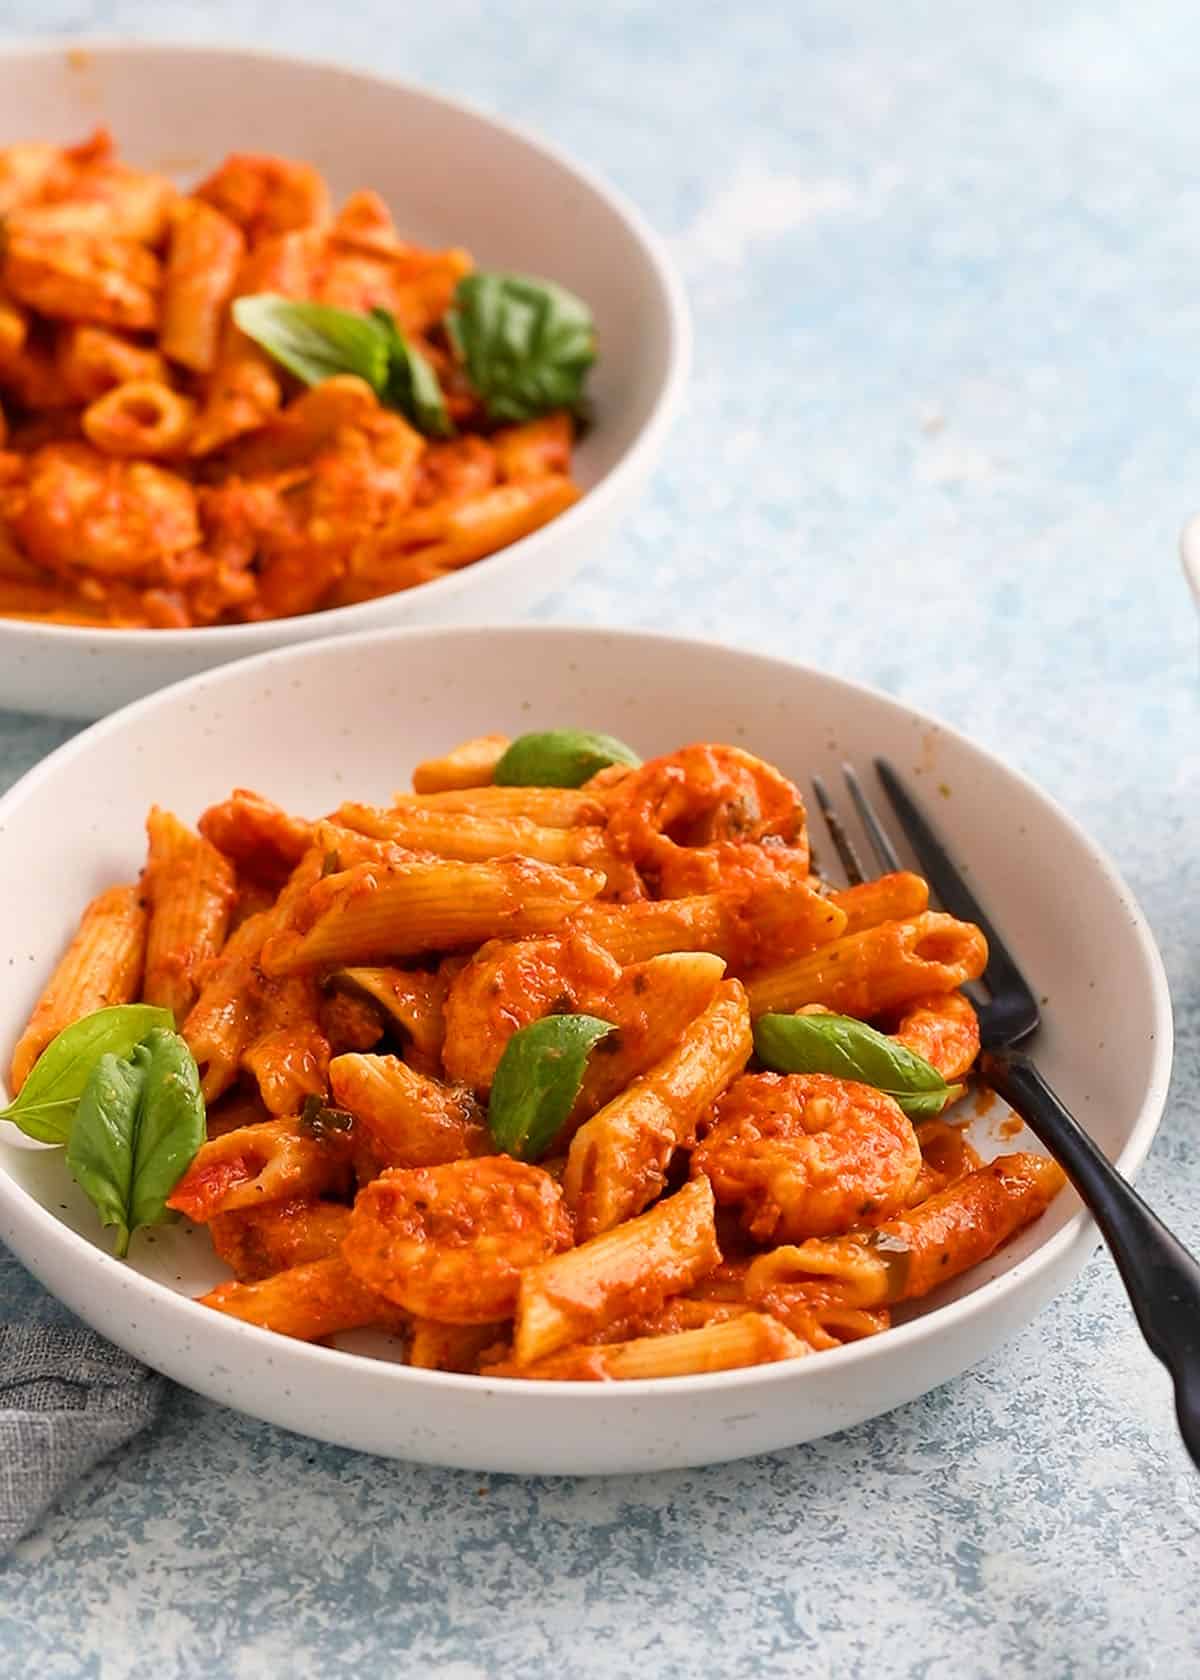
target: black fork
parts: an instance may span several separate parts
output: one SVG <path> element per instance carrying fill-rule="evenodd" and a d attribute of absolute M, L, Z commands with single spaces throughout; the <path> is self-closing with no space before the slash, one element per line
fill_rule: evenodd
<path fill-rule="evenodd" d="M 1040 1024 L 1037 1000 L 985 911 L 966 884 L 931 825 L 888 762 L 876 758 L 876 773 L 933 891 L 948 914 L 979 925 L 988 940 L 989 960 L 982 979 L 988 999 L 980 1005 L 981 1071 L 988 1084 L 1023 1118 L 1063 1167 L 1093 1215 L 1114 1258 L 1145 1339 L 1173 1379 L 1179 1429 L 1190 1457 L 1200 1468 L 1200 1265 L 1110 1162 L 1061 1101 L 1019 1045 L 1031 1038 Z M 898 856 L 853 767 L 843 765 L 847 788 L 883 871 L 900 869 Z M 859 857 L 821 778 L 812 777 L 814 791 L 835 848 L 852 886 L 866 878 Z"/>

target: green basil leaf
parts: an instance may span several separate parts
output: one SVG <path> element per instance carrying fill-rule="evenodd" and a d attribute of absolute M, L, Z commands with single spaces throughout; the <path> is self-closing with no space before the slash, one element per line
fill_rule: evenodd
<path fill-rule="evenodd" d="M 512 742 L 495 766 L 493 778 L 497 785 L 578 787 L 603 768 L 615 764 L 636 767 L 643 762 L 628 746 L 610 735 L 578 730 L 553 730 L 522 735 Z"/>
<path fill-rule="evenodd" d="M 912 1120 L 936 1116 L 962 1093 L 962 1085 L 950 1086 L 928 1061 L 855 1018 L 830 1014 L 794 1015 L 768 1013 L 753 1023 L 756 1056 L 770 1069 L 784 1073 L 819 1073 L 868 1084 L 890 1095 Z"/>
<path fill-rule="evenodd" d="M 459 280 L 445 325 L 469 380 L 493 421 L 522 422 L 557 409 L 580 410 L 587 372 L 597 357 L 593 314 L 582 300 L 555 283 L 526 276 L 477 270 Z"/>
<path fill-rule="evenodd" d="M 135 1047 L 127 1061 L 108 1053 L 97 1062 L 75 1114 L 67 1147 L 67 1166 L 98 1210 L 103 1225 L 117 1228 L 116 1254 L 125 1255 L 133 1230 L 162 1221 L 167 1199 L 205 1139 L 205 1110 L 196 1062 L 179 1034 L 156 1027 Z"/>
<path fill-rule="evenodd" d="M 454 430 L 437 376 L 430 362 L 402 333 L 387 309 L 375 308 L 369 313 L 386 335 L 388 351 L 388 371 L 382 399 L 387 406 L 400 413 L 423 435 L 442 438 L 453 435 Z"/>
<path fill-rule="evenodd" d="M 173 1017 L 167 1009 L 131 1003 L 98 1010 L 69 1025 L 52 1040 L 36 1061 L 14 1102 L 0 1112 L 0 1118 L 10 1121 L 29 1137 L 51 1144 L 66 1144 L 75 1110 L 99 1058 L 108 1052 L 124 1058 L 153 1027 L 173 1027 Z"/>
<path fill-rule="evenodd" d="M 385 392 L 389 371 L 389 339 L 382 325 L 370 316 L 309 301 L 290 299 L 276 294 L 264 293 L 236 298 L 231 308 L 236 327 L 310 387 L 338 374 L 354 375 L 366 381 L 380 397 Z"/>
<path fill-rule="evenodd" d="M 534 1161 L 544 1155 L 565 1123 L 578 1096 L 591 1048 L 614 1029 L 612 1025 L 589 1015 L 571 1014 L 548 1016 L 516 1032 L 507 1043 L 494 1076 L 488 1111 L 488 1125 L 499 1149 L 521 1160 Z"/>

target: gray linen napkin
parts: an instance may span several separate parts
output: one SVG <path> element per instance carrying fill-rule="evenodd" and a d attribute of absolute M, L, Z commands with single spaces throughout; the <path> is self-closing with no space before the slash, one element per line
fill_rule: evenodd
<path fill-rule="evenodd" d="M 165 1392 L 165 1380 L 89 1330 L 80 1327 L 0 1324 L 0 1556 L 29 1531 L 64 1489 L 112 1451 L 129 1441 L 155 1419 Z"/>

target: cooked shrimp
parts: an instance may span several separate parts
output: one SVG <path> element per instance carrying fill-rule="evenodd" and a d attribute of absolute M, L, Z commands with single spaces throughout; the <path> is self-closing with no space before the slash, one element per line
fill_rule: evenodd
<path fill-rule="evenodd" d="M 892 1033 L 897 1042 L 924 1058 L 948 1081 L 957 1080 L 968 1072 L 979 1054 L 980 1044 L 978 1017 L 970 1001 L 959 991 L 921 996 L 906 1006 Z"/>
<path fill-rule="evenodd" d="M 100 234 L 71 234 L 48 228 L 31 228 L 7 234 L 2 271 L 5 290 L 16 301 L 55 319 L 90 322 L 138 331 L 157 328 L 163 274 L 159 259 L 141 243 Z"/>
<path fill-rule="evenodd" d="M 427 1168 L 388 1170 L 358 1193 L 343 1251 L 344 1257 L 358 1280 L 411 1313 L 451 1323 L 486 1323 L 512 1317 L 522 1270 L 570 1246 L 572 1228 L 559 1188 L 544 1170 L 500 1155 Z"/>
<path fill-rule="evenodd" d="M 239 872 L 277 891 L 313 843 L 314 825 L 289 813 L 260 794 L 237 787 L 226 800 L 209 807 L 200 817 L 198 826 L 201 833 L 209 842 L 233 861 Z"/>
<path fill-rule="evenodd" d="M 328 192 L 322 176 L 311 165 L 270 155 L 230 154 L 216 171 L 195 189 L 194 196 L 213 206 L 240 227 L 251 242 L 323 223 L 329 216 Z"/>
<path fill-rule="evenodd" d="M 480 1091 L 488 1089 L 507 1042 L 516 1031 L 551 1013 L 588 1013 L 610 1020 L 606 1005 L 621 976 L 621 966 L 587 935 L 572 933 L 513 941 L 495 940 L 483 946 L 454 979 L 446 999 L 444 1065 L 450 1078 Z"/>
<path fill-rule="evenodd" d="M 51 570 L 67 573 L 82 566 L 109 578 L 144 574 L 168 556 L 198 546 L 200 535 L 194 489 L 181 477 L 149 462 L 116 460 L 105 456 L 87 444 L 70 442 L 46 445 L 31 457 L 25 500 L 12 524 L 30 557 Z"/>
<path fill-rule="evenodd" d="M 610 793 L 609 834 L 613 849 L 628 856 L 667 898 L 710 892 L 785 872 L 802 879 L 808 872 L 809 858 L 804 807 L 797 788 L 776 769 L 740 748 L 698 743 L 650 761 L 621 779 Z"/>
<path fill-rule="evenodd" d="M 743 1224 L 756 1240 L 777 1242 L 841 1233 L 865 1222 L 885 1219 L 905 1205 L 922 1162 L 912 1125 L 892 1098 L 870 1086 L 817 1074 L 789 1075 L 762 1073 L 739 1078 L 716 1104 L 714 1126 L 692 1156 L 692 1173 L 709 1177 L 719 1203 L 741 1206 Z"/>

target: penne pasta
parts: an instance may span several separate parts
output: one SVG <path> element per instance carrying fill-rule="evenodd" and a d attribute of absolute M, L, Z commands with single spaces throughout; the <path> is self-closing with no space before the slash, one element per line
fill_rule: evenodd
<path fill-rule="evenodd" d="M 195 198 L 179 204 L 173 219 L 164 282 L 159 342 L 163 354 L 198 375 L 210 372 L 216 363 L 225 306 L 232 294 L 245 250 L 245 239 L 239 227 L 217 209 Z"/>
<path fill-rule="evenodd" d="M 440 1070 L 445 1034 L 444 1013 L 448 981 L 444 974 L 421 970 L 369 967 L 347 967 L 333 972 L 325 983 L 330 989 L 367 1000 L 381 1011 L 387 1022 L 400 1031 L 408 1043 L 409 1054 Z"/>
<path fill-rule="evenodd" d="M 264 977 L 260 968 L 263 945 L 319 875 L 323 859 L 315 847 L 304 855 L 271 909 L 248 918 L 229 939 L 203 982 L 199 995 L 181 1030 L 200 1067 L 205 1101 L 213 1101 L 230 1087 L 240 1068 L 243 1054 L 260 1030 L 264 1004 Z"/>
<path fill-rule="evenodd" d="M 499 734 L 489 734 L 463 742 L 441 758 L 424 761 L 416 766 L 411 776 L 415 794 L 424 795 L 486 786 L 491 783 L 495 767 L 510 744 L 509 737 Z"/>
<path fill-rule="evenodd" d="M 493 816 L 401 805 L 386 810 L 350 802 L 340 807 L 330 819 L 343 827 L 413 850 L 420 850 L 463 861 L 482 861 L 515 854 L 559 865 L 577 864 L 602 870 L 607 875 L 616 874 L 623 865 L 608 853 L 600 827 L 544 827 L 526 818 Z"/>
<path fill-rule="evenodd" d="M 258 1014 L 260 983 L 258 959 L 275 917 L 272 909 L 251 916 L 234 931 L 203 983 L 199 996 L 180 1029 L 200 1068 L 203 1095 L 210 1105 L 232 1085 L 240 1066 L 242 1054 L 253 1033 Z"/>
<path fill-rule="evenodd" d="M 274 1115 L 295 1114 L 302 1106 L 306 1095 L 322 1095 L 327 1090 L 330 1048 L 318 1021 L 319 989 L 313 974 L 299 974 L 269 981 L 256 976 L 254 1022 L 240 1056 L 239 1067 L 256 1079 L 264 1106 Z"/>
<path fill-rule="evenodd" d="M 688 1027 L 680 1045 L 582 1126 L 570 1144 L 563 1189 L 580 1237 L 593 1237 L 634 1216 L 661 1192 L 675 1150 L 693 1145 L 699 1123 L 717 1097 L 745 1066 L 753 1047 L 745 991 L 736 979 L 721 984 L 716 1000 Z"/>
<path fill-rule="evenodd" d="M 766 882 L 746 889 L 623 905 L 592 903 L 574 914 L 571 923 L 625 964 L 673 951 L 710 951 L 740 969 L 766 960 L 824 947 L 843 933 L 846 918 L 839 906 L 800 881 Z"/>
<path fill-rule="evenodd" d="M 351 1210 L 337 1202 L 300 1198 L 215 1215 L 208 1224 L 215 1252 L 230 1268 L 239 1282 L 259 1281 L 279 1271 L 337 1255 L 348 1227 Z"/>
<path fill-rule="evenodd" d="M 616 1023 L 616 1033 L 598 1044 L 586 1070 L 571 1118 L 575 1123 L 585 1120 L 614 1100 L 631 1082 L 655 1068 L 682 1042 L 690 1027 L 700 1031 L 700 1019 L 717 995 L 726 965 L 710 953 L 668 953 L 625 968 L 611 993 L 606 1015 Z"/>
<path fill-rule="evenodd" d="M 396 808 L 460 813 L 473 816 L 524 821 L 548 828 L 568 828 L 580 825 L 603 825 L 605 818 L 605 802 L 597 794 L 575 789 L 496 786 L 487 785 L 421 793 L 398 793 L 393 802 Z"/>
<path fill-rule="evenodd" d="M 906 871 L 895 871 L 831 894 L 831 902 L 844 912 L 846 920 L 842 935 L 848 936 L 885 922 L 915 917 L 928 909 L 929 887 L 921 877 Z"/>
<path fill-rule="evenodd" d="M 563 868 L 512 857 L 481 863 L 415 859 L 382 866 L 360 864 L 315 883 L 291 915 L 290 926 L 269 938 L 261 959 L 266 972 L 277 976 L 318 964 L 363 964 L 473 944 L 494 936 L 538 933 L 558 925 L 581 903 L 599 893 L 604 878 L 595 871 Z"/>
<path fill-rule="evenodd" d="M 525 1366 L 510 1363 L 484 1372 L 527 1379 L 582 1381 L 621 1381 L 688 1376 L 802 1357 L 811 1350 L 775 1318 L 752 1310 L 725 1321 L 683 1331 L 616 1343 L 568 1347 Z"/>
<path fill-rule="evenodd" d="M 980 1049 L 979 1023 L 977 1014 L 969 999 L 957 991 L 946 991 L 910 1000 L 892 1034 L 898 1043 L 924 1058 L 949 1082 L 962 1078 L 974 1064 Z"/>
<path fill-rule="evenodd" d="M 748 975 L 746 982 L 752 1015 L 792 1010 L 818 1003 L 836 1012 L 868 1019 L 903 1007 L 925 994 L 948 992 L 980 976 L 987 962 L 987 944 L 979 928 L 943 914 L 927 912 L 907 920 L 884 923 L 832 942 L 812 953 Z"/>
<path fill-rule="evenodd" d="M 346 1173 L 343 1155 L 327 1144 L 301 1133 L 295 1120 L 277 1119 L 226 1133 L 203 1144 L 166 1204 L 197 1223 L 205 1223 L 217 1215 L 301 1197 L 314 1198 L 345 1185 Z"/>
<path fill-rule="evenodd" d="M 404 1320 L 394 1307 L 365 1286 L 338 1255 L 298 1265 L 258 1281 L 222 1283 L 198 1299 L 201 1304 L 258 1327 L 301 1340 L 310 1341 L 376 1324 L 392 1329 L 401 1329 Z"/>
<path fill-rule="evenodd" d="M 849 1306 L 874 1307 L 919 1298 L 988 1257 L 1011 1235 L 1041 1215 L 1066 1181 L 1056 1162 L 1036 1154 L 1017 1154 L 999 1157 L 908 1212 L 869 1231 L 826 1240 L 814 1239 L 767 1254 L 752 1264 L 746 1278 L 747 1300 L 763 1299 L 783 1282 L 836 1289 L 837 1297 Z"/>
<path fill-rule="evenodd" d="M 443 1084 L 417 1072 L 393 1056 L 348 1054 L 336 1058 L 329 1064 L 329 1079 L 335 1103 L 353 1113 L 380 1167 L 419 1167 L 434 1166 L 486 1152 L 488 1137 L 478 1106 L 468 1091 Z"/>
<path fill-rule="evenodd" d="M 633 1311 L 650 1311 L 671 1295 L 684 1292 L 721 1261 L 715 1230 L 712 1191 L 705 1180 L 689 1184 L 647 1212 L 521 1273 L 515 1320 L 515 1358 L 525 1366 L 571 1342 L 581 1340 Z"/>
<path fill-rule="evenodd" d="M 416 1317 L 412 1319 L 407 1363 L 416 1368 L 472 1373 L 478 1369 L 481 1358 L 504 1345 L 509 1329 L 507 1322 L 476 1324 L 452 1324 L 426 1318 Z"/>
<path fill-rule="evenodd" d="M 208 841 L 192 832 L 171 813 L 154 806 L 146 822 L 149 845 L 144 885 L 150 912 L 143 991 L 144 1001 L 167 1008 L 182 1022 L 198 995 L 200 978 L 223 947 L 236 895 L 236 877 L 231 864 Z"/>
<path fill-rule="evenodd" d="M 59 1032 L 74 1021 L 98 1009 L 135 1000 L 139 992 L 146 947 L 147 918 L 138 886 L 111 887 L 97 896 L 85 910 L 78 929 L 41 996 L 13 1052 L 9 1083 L 13 1095 L 18 1094 L 38 1056 Z"/>
<path fill-rule="evenodd" d="M 182 453 L 193 421 L 195 406 L 191 399 L 181 395 L 162 382 L 144 379 L 121 383 L 94 400 L 83 412 L 81 424 L 85 437 L 103 454 L 120 457 L 139 457 L 158 460 L 171 458 Z"/>

